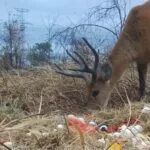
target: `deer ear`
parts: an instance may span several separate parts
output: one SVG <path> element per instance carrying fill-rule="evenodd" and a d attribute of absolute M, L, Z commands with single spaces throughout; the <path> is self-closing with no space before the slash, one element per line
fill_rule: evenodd
<path fill-rule="evenodd" d="M 112 74 L 112 66 L 108 63 L 106 63 L 102 65 L 99 73 L 99 79 L 105 82 L 109 80 L 111 78 Z"/>

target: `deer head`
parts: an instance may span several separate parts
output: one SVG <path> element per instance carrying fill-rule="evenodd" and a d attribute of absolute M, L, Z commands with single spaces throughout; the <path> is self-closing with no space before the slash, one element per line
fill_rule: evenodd
<path fill-rule="evenodd" d="M 112 68 L 111 63 L 106 62 L 108 63 L 101 64 L 99 60 L 99 56 L 95 49 L 93 48 L 85 38 L 83 38 L 83 40 L 92 52 L 94 55 L 95 60 L 94 61 L 93 67 L 89 67 L 85 60 L 84 59 L 79 53 L 75 51 L 73 56 L 69 51 L 66 51 L 69 56 L 80 66 L 80 69 L 72 69 L 64 70 L 57 65 L 55 63 L 56 67 L 55 71 L 60 74 L 71 77 L 81 78 L 85 80 L 87 86 L 88 94 L 88 99 L 90 99 L 92 97 L 96 99 L 100 105 L 102 107 L 103 107 L 107 106 L 109 95 L 110 92 L 112 88 L 110 81 L 110 79 L 112 75 Z"/>

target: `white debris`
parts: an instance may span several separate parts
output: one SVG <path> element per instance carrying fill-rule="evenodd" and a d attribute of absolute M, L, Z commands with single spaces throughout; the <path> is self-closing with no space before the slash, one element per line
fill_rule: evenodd
<path fill-rule="evenodd" d="M 30 132 L 25 135 L 29 136 L 32 136 L 32 133 Z"/>
<path fill-rule="evenodd" d="M 141 133 L 143 131 L 143 127 L 140 125 L 133 125 L 128 127 L 125 125 L 124 125 L 120 127 L 120 132 L 116 132 L 109 134 L 111 137 L 116 138 L 121 138 L 119 137 L 126 138 L 133 138 L 137 136 L 137 134 Z"/>
<path fill-rule="evenodd" d="M 51 134 L 45 132 L 43 133 L 41 134 L 46 137 L 50 135 Z"/>
<path fill-rule="evenodd" d="M 52 131 L 56 132 L 59 130 L 55 129 Z"/>
<path fill-rule="evenodd" d="M 115 132 L 108 135 L 110 135 L 110 136 L 116 139 L 120 138 L 121 136 L 122 138 L 122 134 L 119 132 Z"/>
<path fill-rule="evenodd" d="M 149 114 L 150 114 L 150 107 L 146 106 L 142 109 L 142 113 Z"/>
<path fill-rule="evenodd" d="M 98 143 L 99 142 L 103 144 L 107 143 L 106 142 L 104 138 L 100 138 L 102 139 L 98 139 Z"/>
<path fill-rule="evenodd" d="M 122 130 L 121 133 L 122 137 L 127 138 L 131 138 L 135 137 L 135 134 L 131 131 L 133 130 L 131 130 L 127 128 L 127 130 L 126 128 L 123 132 Z"/>
<path fill-rule="evenodd" d="M 97 125 L 96 122 L 92 121 L 90 121 L 89 124 L 91 126 L 96 126 Z"/>
<path fill-rule="evenodd" d="M 85 123 L 85 122 L 84 118 L 80 117 L 76 119 L 78 119 L 79 120 L 84 123 Z"/>
<path fill-rule="evenodd" d="M 144 150 L 148 150 L 150 147 L 150 140 L 148 139 L 149 138 L 141 134 L 137 134 L 136 137 L 132 138 L 132 142 L 133 146 L 137 148 L 137 150 L 142 150 L 140 149 Z"/>
<path fill-rule="evenodd" d="M 73 114 L 70 114 L 69 113 L 68 118 L 76 118 Z"/>
<path fill-rule="evenodd" d="M 121 130 L 119 131 L 123 131 L 127 129 L 127 126 L 126 125 L 122 125 L 119 129 Z"/>
<path fill-rule="evenodd" d="M 58 124 L 57 127 L 57 129 L 61 129 L 60 130 L 64 129 L 64 125 L 60 124 Z"/>
<path fill-rule="evenodd" d="M 3 144 L 9 147 L 10 147 L 12 146 L 12 142 L 8 141 L 6 142 L 3 143 Z"/>

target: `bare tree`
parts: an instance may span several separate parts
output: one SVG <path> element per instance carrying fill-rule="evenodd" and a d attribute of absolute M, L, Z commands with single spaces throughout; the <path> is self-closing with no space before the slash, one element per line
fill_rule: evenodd
<path fill-rule="evenodd" d="M 96 48 L 98 52 L 104 56 L 104 53 L 107 53 L 111 48 L 113 42 L 119 38 L 119 35 L 122 30 L 123 29 L 127 14 L 127 0 L 100 0 L 100 4 L 90 9 L 86 19 L 85 18 L 83 23 L 82 21 L 78 24 L 74 24 L 62 29 L 63 30 L 59 30 L 52 35 L 51 38 L 58 42 L 63 48 L 71 51 L 76 49 L 75 43 L 76 45 L 77 43 L 73 41 L 80 41 L 78 40 L 82 38 L 80 37 L 86 37 L 94 47 L 95 48 Z M 78 51 L 82 49 L 83 51 L 83 47 L 77 48 L 79 48 Z"/>
<path fill-rule="evenodd" d="M 22 65 L 22 61 L 23 49 L 22 45 L 24 38 L 22 35 L 22 24 L 20 24 L 19 20 L 14 14 L 13 16 L 9 15 L 8 21 L 4 22 L 3 39 L 3 44 L 4 58 L 5 66 L 8 66 L 5 68 L 12 68 L 10 67 L 20 68 Z"/>
<path fill-rule="evenodd" d="M 118 40 L 119 35 L 122 30 L 124 26 L 125 21 L 127 16 L 127 0 L 109 0 L 103 1 L 101 0 L 101 3 L 98 5 L 92 8 L 90 12 L 89 13 L 88 18 L 90 18 L 92 22 L 95 21 L 102 27 L 100 28 L 107 29 L 105 30 L 110 31 Z M 101 23 L 104 22 L 106 23 Z"/>
<path fill-rule="evenodd" d="M 63 37 L 65 39 L 73 33 L 78 32 L 90 30 L 94 28 L 99 28 L 99 30 L 104 30 L 109 32 L 117 38 L 122 30 L 123 29 L 127 14 L 127 0 L 101 0 L 99 5 L 96 6 L 92 8 L 91 9 L 85 22 L 85 19 L 83 24 L 82 22 L 76 25 L 70 26 L 65 29 L 62 31 L 57 33 L 57 35 L 65 36 Z"/>
<path fill-rule="evenodd" d="M 13 65 L 13 52 L 15 52 L 15 54 L 18 48 L 18 34 L 19 30 L 18 28 L 18 24 L 17 20 L 8 20 L 8 22 L 5 22 L 4 25 L 4 36 L 3 34 L 4 45 L 5 49 L 4 47 L 4 52 L 5 56 L 3 56 L 7 58 L 4 58 L 8 60 L 7 61 L 5 59 L 5 62 L 7 62 L 7 66 L 8 64 L 11 68 Z"/>
<path fill-rule="evenodd" d="M 46 42 L 48 42 L 50 44 L 51 48 L 49 51 L 49 54 L 51 61 L 56 61 L 60 59 L 60 57 L 58 53 L 58 52 L 55 51 L 55 49 L 59 49 L 61 46 L 61 45 L 58 39 L 56 39 L 54 35 L 56 34 L 57 31 L 58 33 L 59 28 L 58 30 L 57 19 L 58 17 L 57 16 L 55 17 L 52 19 L 51 20 L 48 16 L 45 23 L 45 28 L 47 32 L 46 33 Z M 53 52 L 52 50 L 53 48 Z"/>

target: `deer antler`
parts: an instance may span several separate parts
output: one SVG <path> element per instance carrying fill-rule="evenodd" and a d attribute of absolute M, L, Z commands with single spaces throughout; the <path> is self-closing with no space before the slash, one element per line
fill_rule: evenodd
<path fill-rule="evenodd" d="M 69 69 L 70 71 L 64 70 L 61 68 L 56 64 L 55 65 L 57 69 L 55 69 L 56 72 L 63 75 L 72 77 L 81 78 L 87 80 L 87 76 L 84 74 L 80 72 L 76 72 L 74 71 L 79 71 L 74 69 Z M 70 72 L 71 70 L 73 72 Z"/>
<path fill-rule="evenodd" d="M 83 38 L 84 41 L 91 50 L 93 53 L 95 57 L 94 67 L 93 68 L 92 75 L 92 79 L 95 80 L 96 78 L 96 74 L 99 61 L 99 56 L 95 49 L 91 46 L 87 40 L 88 39 Z"/>
<path fill-rule="evenodd" d="M 74 58 L 76 57 L 74 56 L 67 50 L 66 51 L 69 56 L 78 64 L 79 64 L 81 68 L 79 69 L 72 69 L 64 70 L 57 65 L 55 63 L 55 65 L 57 69 L 57 70 L 55 69 L 56 72 L 61 74 L 64 75 L 72 77 L 82 78 L 86 80 L 87 80 L 87 75 L 84 73 L 88 73 L 92 74 L 92 80 L 95 80 L 96 78 L 96 74 L 99 61 L 99 57 L 96 51 L 89 43 L 84 37 L 83 39 L 84 41 L 91 50 L 93 53 L 95 57 L 95 60 L 94 65 L 92 69 L 90 68 L 89 67 L 85 60 L 84 59 L 79 53 L 75 51 L 74 53 L 78 58 L 79 59 Z"/>

